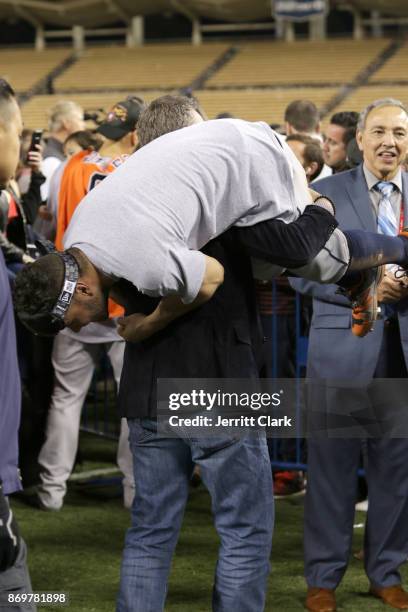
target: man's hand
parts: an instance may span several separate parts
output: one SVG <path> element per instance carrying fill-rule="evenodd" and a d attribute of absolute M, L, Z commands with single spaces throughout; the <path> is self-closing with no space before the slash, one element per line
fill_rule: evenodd
<path fill-rule="evenodd" d="M 211 298 L 219 286 L 223 283 L 224 277 L 224 268 L 217 260 L 204 254 L 206 264 L 204 276 L 201 287 L 196 297 L 192 303 L 185 304 L 178 295 L 172 295 L 163 297 L 154 311 L 148 315 L 137 313 L 118 319 L 118 332 L 127 342 L 138 342 L 147 339 L 155 333 L 163 329 L 173 321 L 202 305 Z"/>
<path fill-rule="evenodd" d="M 321 194 L 316 191 L 310 187 L 308 189 L 313 201 L 317 198 L 322 196 L 321 195 Z"/>
<path fill-rule="evenodd" d="M 151 315 L 145 315 L 141 313 L 135 313 L 125 317 L 121 317 L 117 320 L 118 326 L 118 333 L 126 342 L 139 342 L 145 340 L 164 327 L 165 325 L 160 325 L 160 322 Z"/>
<path fill-rule="evenodd" d="M 37 173 L 41 172 L 41 167 L 43 159 L 42 154 L 42 149 L 41 145 L 36 145 L 37 150 L 35 151 L 32 150 L 28 152 L 27 157 L 27 164 L 31 169 L 32 171 Z"/>
<path fill-rule="evenodd" d="M 38 210 L 38 217 L 42 219 L 42 220 L 51 221 L 53 220 L 53 216 L 51 212 L 47 209 L 47 206 L 43 204 L 43 205 L 40 206 Z"/>
<path fill-rule="evenodd" d="M 408 288 L 403 281 L 397 279 L 392 271 L 387 271 L 377 289 L 377 295 L 379 303 L 395 303 L 404 298 L 408 296 Z"/>
<path fill-rule="evenodd" d="M 314 204 L 320 206 L 326 210 L 335 217 L 335 206 L 331 199 L 317 192 L 309 187 L 309 192 L 312 198 Z"/>

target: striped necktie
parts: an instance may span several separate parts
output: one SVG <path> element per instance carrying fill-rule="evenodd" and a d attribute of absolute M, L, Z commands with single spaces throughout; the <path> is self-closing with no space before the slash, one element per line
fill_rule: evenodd
<path fill-rule="evenodd" d="M 398 222 L 393 208 L 391 202 L 391 195 L 394 190 L 394 184 L 390 182 L 380 181 L 374 187 L 380 194 L 380 199 L 378 207 L 377 228 L 378 232 L 384 235 L 391 236 L 397 235 L 398 231 Z"/>
<path fill-rule="evenodd" d="M 391 195 L 394 190 L 394 184 L 386 181 L 379 181 L 374 187 L 380 194 L 380 198 L 378 207 L 377 228 L 378 233 L 380 233 L 384 235 L 393 236 L 397 235 L 399 229 L 397 219 L 391 203 Z M 395 312 L 394 304 L 383 304 L 385 318 L 391 318 Z M 395 274 L 398 269 L 397 264 L 387 264 L 385 269 Z"/>

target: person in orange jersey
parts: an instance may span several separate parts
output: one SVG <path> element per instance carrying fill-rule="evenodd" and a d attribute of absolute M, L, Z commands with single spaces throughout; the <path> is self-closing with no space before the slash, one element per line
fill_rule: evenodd
<path fill-rule="evenodd" d="M 46 439 L 39 456 L 41 482 L 36 501 L 41 509 L 60 510 L 66 491 L 66 482 L 73 468 L 77 449 L 80 418 L 82 408 L 95 368 L 104 352 L 109 356 L 117 385 L 119 385 L 125 344 L 116 331 L 115 319 L 123 314 L 123 309 L 111 300 L 109 306 L 109 321 L 93 323 L 80 332 L 66 330 L 55 340 L 52 358 L 55 374 L 55 382 L 47 425 Z M 144 104 L 140 98 L 130 97 L 115 105 L 97 131 L 105 138 L 99 151 L 78 151 L 67 163 L 62 175 L 59 192 L 56 243 L 57 248 L 62 248 L 62 239 L 76 208 L 84 196 L 108 175 L 124 162 L 135 149 L 138 143 L 136 125 Z M 118 464 L 124 474 L 124 502 L 127 507 L 131 505 L 134 490 L 131 458 L 127 439 L 128 435 L 126 423 L 123 419 L 118 451 Z"/>

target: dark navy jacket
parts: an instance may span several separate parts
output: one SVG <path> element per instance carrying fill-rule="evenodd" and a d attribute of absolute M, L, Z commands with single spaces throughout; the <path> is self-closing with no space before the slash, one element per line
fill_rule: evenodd
<path fill-rule="evenodd" d="M 260 330 L 249 257 L 243 253 L 242 247 L 238 250 L 231 232 L 208 244 L 202 251 L 215 258 L 224 266 L 224 282 L 216 292 L 212 299 L 199 308 L 175 321 L 162 331 L 141 343 L 127 343 L 126 347 L 119 393 L 120 415 L 130 418 L 153 417 L 156 413 L 156 378 L 257 378 L 260 364 L 262 337 Z M 123 290 L 126 297 L 126 315 L 135 312 L 151 312 L 156 307 L 158 300 L 141 295 L 130 284 Z"/>
<path fill-rule="evenodd" d="M 19 372 L 17 358 L 16 345 L 15 326 L 8 278 L 3 256 L 0 251 L 0 345 L 1 349 L 0 364 L 0 476 L 3 486 L 3 491 L 6 495 L 21 489 L 18 467 L 18 431 L 20 419 L 21 393 Z"/>

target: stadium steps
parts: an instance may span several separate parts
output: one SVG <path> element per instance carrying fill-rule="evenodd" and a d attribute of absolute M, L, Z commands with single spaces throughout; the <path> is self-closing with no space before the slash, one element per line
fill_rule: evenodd
<path fill-rule="evenodd" d="M 386 84 L 392 82 L 392 83 L 401 84 L 403 83 L 408 84 L 408 40 L 405 40 L 400 46 L 396 53 L 370 77 L 369 84 Z"/>
<path fill-rule="evenodd" d="M 30 128 L 45 127 L 48 110 L 61 98 L 75 101 L 88 111 L 106 112 L 119 100 L 130 94 L 138 93 L 148 102 L 166 92 L 173 93 L 181 92 L 187 94 L 200 87 L 239 52 L 239 48 L 209 44 L 197 51 L 190 46 L 174 44 L 176 45 L 153 45 L 142 51 L 140 49 L 131 54 L 125 76 L 119 68 L 123 66 L 125 48 L 120 47 L 112 48 L 103 47 L 90 50 L 89 54 L 70 64 L 58 73 L 54 72 L 47 76 L 50 81 L 55 79 L 55 95 L 46 94 L 40 90 L 40 95 L 30 96 L 23 108 L 23 117 L 26 126 Z M 108 60 L 110 72 L 114 68 L 119 77 L 109 87 L 105 86 L 106 76 L 100 82 L 97 77 L 98 70 L 105 65 Z M 190 79 L 180 80 L 179 62 L 185 63 L 185 53 L 187 46 L 193 54 L 190 64 L 184 68 L 184 74 Z M 167 81 L 157 81 L 157 74 L 162 75 L 166 74 L 165 66 L 170 62 L 168 56 L 161 60 L 158 51 L 170 55 L 171 72 L 167 74 Z M 142 57 L 149 57 L 149 70 L 153 68 L 156 75 L 142 73 L 140 64 Z M 158 82 L 162 85 L 152 89 L 148 82 Z M 90 88 L 89 73 L 93 74 L 94 85 Z M 67 87 L 68 83 L 76 83 L 76 87 Z M 82 77 L 85 73 L 89 74 L 86 82 Z M 178 78 L 177 86 L 170 84 Z M 142 78 L 137 80 L 137 72 Z M 92 64 L 95 70 L 90 70 Z M 73 66 L 72 70 L 67 69 Z"/>
<path fill-rule="evenodd" d="M 356 41 L 343 39 L 322 42 L 301 41 L 288 45 L 278 42 L 251 42 L 232 46 L 209 43 L 197 48 L 182 43 L 147 45 L 130 53 L 123 47 L 93 47 L 77 61 L 66 56 L 37 84 L 43 95 L 53 77 L 56 95 L 30 96 L 22 110 L 27 127 L 45 127 L 47 110 L 62 98 L 75 100 L 86 109 L 107 111 L 114 103 L 132 93 L 139 93 L 148 102 L 165 91 L 172 92 L 193 93 L 210 119 L 222 112 L 228 112 L 243 119 L 282 123 L 284 109 L 293 99 L 306 98 L 312 100 L 328 116 L 332 109 L 361 110 L 369 100 L 390 95 L 405 99 L 408 92 L 408 81 L 402 68 L 407 62 L 407 43 L 401 40 L 391 42 L 386 39 Z M 392 68 L 392 81 L 388 76 L 388 67 Z M 393 81 L 397 75 L 400 82 Z"/>
<path fill-rule="evenodd" d="M 242 45 L 239 52 L 223 67 L 206 80 L 204 86 L 193 91 L 210 118 L 223 111 L 248 120 L 260 120 L 282 124 L 284 109 L 294 99 L 304 98 L 312 100 L 326 116 L 333 108 L 345 103 L 345 108 L 359 111 L 363 106 L 358 95 L 352 95 L 363 86 L 371 84 L 370 79 L 397 54 L 404 57 L 403 48 L 404 42 L 381 39 L 359 41 L 341 39 L 322 42 L 300 41 L 289 45 L 279 42 L 255 42 Z M 364 96 L 373 99 L 371 95 L 362 90 Z M 351 95 L 352 108 L 348 104 Z"/>
<path fill-rule="evenodd" d="M 358 90 L 366 85 L 373 79 L 376 74 L 388 74 L 389 65 L 393 58 L 403 51 L 406 46 L 404 39 L 392 40 L 387 47 L 381 50 L 375 58 L 356 75 L 352 82 L 344 85 L 341 88 L 326 105 L 321 108 L 321 114 L 322 118 L 335 110 L 337 111 L 344 107 L 348 110 L 356 107 L 358 97 Z M 369 95 L 370 101 L 377 99 L 373 96 L 374 92 L 374 87 Z M 384 88 L 388 91 L 392 82 L 390 80 Z M 362 103 L 359 110 L 367 105 Z M 384 94 L 389 97 L 389 93 Z"/>
<path fill-rule="evenodd" d="M 32 49 L 2 49 L 0 52 L 0 76 L 8 81 L 16 92 L 21 95 L 32 90 L 39 90 L 39 84 L 44 84 L 44 80 L 68 60 L 72 52 L 67 49 L 49 49 L 42 51 L 36 51 Z"/>
<path fill-rule="evenodd" d="M 217 58 L 215 59 L 213 63 L 203 70 L 187 87 L 182 89 L 180 93 L 188 93 L 195 90 L 202 89 L 205 85 L 207 81 L 211 78 L 219 71 L 237 55 L 240 51 L 239 47 L 230 47 Z"/>
<path fill-rule="evenodd" d="M 238 54 L 206 83 L 206 87 L 223 88 L 257 87 L 262 88 L 279 88 L 291 86 L 320 86 L 350 83 L 378 54 L 389 46 L 389 40 L 382 39 L 358 41 L 346 39 L 322 41 L 297 41 L 289 44 L 278 41 L 246 43 L 242 45 Z"/>
<path fill-rule="evenodd" d="M 219 62 L 224 64 L 228 57 L 229 45 L 211 42 L 195 47 L 190 44 L 179 43 L 167 44 L 150 44 L 134 49 L 118 46 L 89 48 L 85 50 L 79 61 L 55 81 L 55 93 L 73 94 L 75 92 L 85 92 L 130 90 L 137 91 L 184 89 L 198 78 L 205 79 L 208 70 Z"/>
<path fill-rule="evenodd" d="M 64 72 L 78 60 L 76 54 L 71 54 L 63 60 L 54 68 L 50 71 L 42 78 L 34 84 L 30 90 L 19 95 L 19 101 L 20 105 L 24 105 L 29 100 L 33 97 L 44 92 L 53 93 L 53 83 L 55 78 L 56 78 Z"/>

